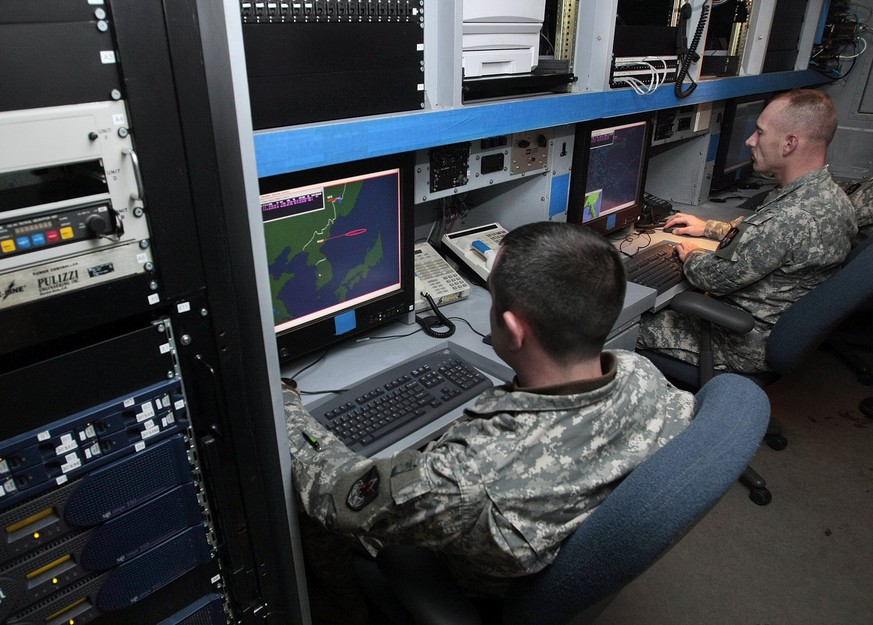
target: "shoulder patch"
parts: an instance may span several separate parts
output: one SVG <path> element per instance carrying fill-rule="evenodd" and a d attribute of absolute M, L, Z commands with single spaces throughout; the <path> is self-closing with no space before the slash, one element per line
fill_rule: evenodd
<path fill-rule="evenodd" d="M 732 226 L 720 241 L 718 245 L 718 249 L 723 249 L 729 245 L 733 240 L 739 231 L 736 226 Z"/>
<path fill-rule="evenodd" d="M 353 483 L 346 498 L 346 506 L 353 511 L 357 512 L 361 510 L 374 500 L 378 495 L 381 478 L 377 467 L 373 466 L 366 474 Z"/>
<path fill-rule="evenodd" d="M 715 256 L 728 260 L 734 261 L 737 259 L 736 254 L 739 245 L 745 231 L 754 226 L 750 221 L 745 220 L 740 222 L 735 226 L 730 229 L 720 242 L 715 252 Z"/>

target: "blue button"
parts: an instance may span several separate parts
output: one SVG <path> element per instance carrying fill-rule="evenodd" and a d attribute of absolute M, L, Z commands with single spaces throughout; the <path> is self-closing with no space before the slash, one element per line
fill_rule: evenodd
<path fill-rule="evenodd" d="M 31 242 L 29 237 L 24 236 L 24 237 L 16 237 L 16 243 L 20 249 L 29 249 L 31 246 Z"/>
<path fill-rule="evenodd" d="M 31 236 L 34 245 L 39 246 L 46 245 L 46 238 L 44 233 L 38 233 Z"/>

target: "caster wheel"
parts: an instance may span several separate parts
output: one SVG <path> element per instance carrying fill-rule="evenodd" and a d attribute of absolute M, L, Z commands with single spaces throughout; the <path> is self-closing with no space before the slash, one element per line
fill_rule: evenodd
<path fill-rule="evenodd" d="M 765 437 L 765 441 L 770 448 L 777 451 L 781 451 L 787 447 L 788 442 L 786 437 L 782 435 L 770 435 Z"/>
<path fill-rule="evenodd" d="M 766 505 L 770 503 L 772 499 L 772 495 L 768 489 L 764 488 L 760 488 L 756 489 L 752 489 L 749 494 L 749 498 L 757 505 L 762 506 Z"/>

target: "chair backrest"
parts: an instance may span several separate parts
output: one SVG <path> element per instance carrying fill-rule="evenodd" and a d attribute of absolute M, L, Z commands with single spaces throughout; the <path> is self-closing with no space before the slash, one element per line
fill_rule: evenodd
<path fill-rule="evenodd" d="M 504 606 L 504 622 L 508 625 L 559 625 L 575 622 L 576 615 L 618 591 L 645 570 L 673 545 L 715 504 L 737 479 L 752 458 L 766 430 L 770 411 L 769 402 L 763 391 L 751 381 L 735 374 L 722 374 L 709 382 L 696 394 L 697 412 L 692 424 L 632 472 L 567 540 L 555 561 L 541 573 L 514 582 Z"/>
<path fill-rule="evenodd" d="M 868 239 L 855 250 L 847 263 L 833 276 L 799 299 L 784 311 L 773 328 L 767 342 L 767 362 L 772 369 L 781 375 L 786 375 L 810 353 L 816 349 L 838 325 L 873 296 L 873 239 Z"/>

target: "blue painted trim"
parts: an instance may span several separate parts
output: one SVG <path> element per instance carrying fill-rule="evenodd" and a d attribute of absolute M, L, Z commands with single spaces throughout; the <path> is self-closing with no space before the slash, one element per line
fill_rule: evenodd
<path fill-rule="evenodd" d="M 677 100 L 671 85 L 665 85 L 650 96 L 640 96 L 629 89 L 605 92 L 548 95 L 516 100 L 469 105 L 451 109 L 414 112 L 304 125 L 256 132 L 254 137 L 258 176 L 262 177 L 366 158 L 539 128 L 544 128 L 593 119 L 719 100 L 759 93 L 822 84 L 828 80 L 814 70 L 703 80 L 689 97 Z"/>

